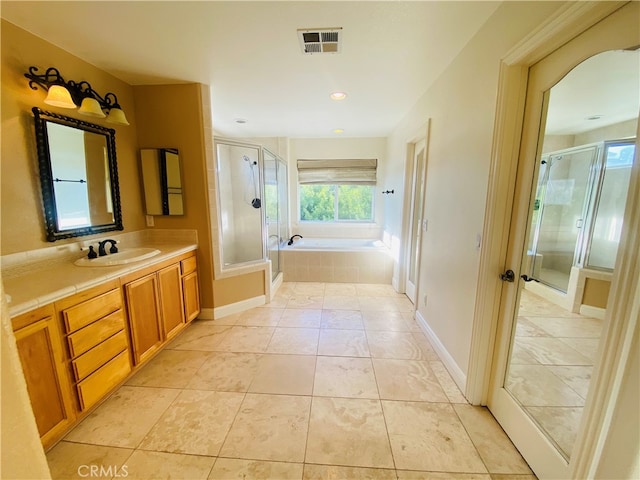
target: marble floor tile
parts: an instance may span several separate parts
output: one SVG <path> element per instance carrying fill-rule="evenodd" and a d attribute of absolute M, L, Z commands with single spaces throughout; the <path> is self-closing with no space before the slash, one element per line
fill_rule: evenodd
<path fill-rule="evenodd" d="M 361 312 L 357 310 L 331 310 L 323 309 L 321 317 L 321 328 L 351 330 L 363 330 L 364 326 Z"/>
<path fill-rule="evenodd" d="M 348 296 L 357 296 L 357 289 L 355 284 L 347 283 L 325 283 L 324 295 L 327 296 L 337 295 Z"/>
<path fill-rule="evenodd" d="M 189 326 L 165 347 L 165 350 L 169 349 L 203 351 L 213 351 L 231 330 L 232 327 L 225 325 L 212 325 L 208 323 L 199 323 L 196 321 Z"/>
<path fill-rule="evenodd" d="M 387 311 L 393 311 L 398 312 L 399 310 L 398 306 L 395 301 L 394 297 L 376 296 L 358 296 L 359 306 L 362 311 L 368 310 Z"/>
<path fill-rule="evenodd" d="M 314 295 L 323 296 L 325 293 L 325 283 L 319 282 L 297 282 L 294 284 L 293 291 L 294 295 L 302 294 L 305 295 Z"/>
<path fill-rule="evenodd" d="M 426 361 L 383 359 L 372 359 L 381 399 L 392 400 L 423 401 L 434 402 L 448 402 L 448 398 L 441 387 L 439 382 Z"/>
<path fill-rule="evenodd" d="M 237 413 L 244 398 L 243 393 L 184 390 L 175 400 L 164 413 L 145 437 L 138 449 L 197 455 L 216 456 Z"/>
<path fill-rule="evenodd" d="M 323 309 L 346 310 L 355 310 L 359 309 L 360 305 L 358 299 L 358 297 L 354 296 L 335 295 L 329 296 L 325 295 L 323 303 Z"/>
<path fill-rule="evenodd" d="M 52 479 L 70 480 L 83 479 L 87 478 L 91 472 L 91 466 L 110 468 L 111 475 L 106 475 L 102 478 L 110 478 L 117 473 L 124 474 L 122 467 L 134 451 L 130 449 L 119 448 L 62 441 L 47 453 L 47 459 Z"/>
<path fill-rule="evenodd" d="M 429 366 L 438 380 L 446 395 L 451 403 L 460 403 L 467 404 L 468 402 L 451 376 L 442 362 L 438 361 L 430 361 Z"/>
<path fill-rule="evenodd" d="M 593 367 L 589 366 L 548 366 L 549 370 L 552 372 L 583 398 L 586 399 L 590 385 Z"/>
<path fill-rule="evenodd" d="M 385 426 L 385 422 L 380 402 L 376 400 L 313 397 L 305 463 L 386 468 L 395 468 Z"/>
<path fill-rule="evenodd" d="M 521 291 L 520 303 L 518 312 L 520 316 L 524 316 L 530 318 L 540 316 L 545 317 L 549 316 L 556 317 L 580 317 L 580 314 L 575 314 L 537 295 L 532 293 L 525 289 Z"/>
<path fill-rule="evenodd" d="M 284 310 L 283 308 L 255 308 L 242 313 L 237 320 L 236 325 L 241 326 L 260 326 L 273 327 L 278 325 Z"/>
<path fill-rule="evenodd" d="M 548 336 L 559 337 L 584 338 L 600 338 L 603 322 L 597 319 L 585 317 L 579 318 L 554 318 L 545 317 L 541 318 L 531 318 L 530 322 L 543 331 L 547 332 Z"/>
<path fill-rule="evenodd" d="M 536 359 L 540 364 L 551 365 L 591 365 L 592 362 L 586 357 L 556 338 L 546 337 L 515 337 L 515 343 L 521 347 L 527 353 Z"/>
<path fill-rule="evenodd" d="M 207 479 L 209 473 L 215 461 L 215 457 L 187 455 L 137 450 L 136 450 L 127 461 L 127 474 L 126 478 L 133 480 L 156 480 L 160 479 L 175 480 L 187 479 L 192 480 Z"/>
<path fill-rule="evenodd" d="M 549 370 L 546 366 L 538 365 L 511 365 L 505 381 L 505 386 L 523 406 L 584 406 L 584 399 Z"/>
<path fill-rule="evenodd" d="M 512 344 L 512 348 L 510 362 L 511 364 L 524 365 L 539 365 L 540 363 L 529 353 L 516 341 L 516 342 Z"/>
<path fill-rule="evenodd" d="M 297 293 L 289 299 L 285 308 L 319 309 L 322 309 L 323 307 L 324 296 L 318 295 L 302 295 Z"/>
<path fill-rule="evenodd" d="M 566 456 L 570 457 L 574 446 L 578 430 L 582 417 L 583 411 L 583 407 L 527 407 L 526 409 L 536 421 L 545 430 Z"/>
<path fill-rule="evenodd" d="M 286 306 L 291 295 L 283 295 L 279 290 L 277 294 L 272 298 L 269 303 L 266 303 L 257 308 L 264 308 L 269 309 L 273 308 L 280 309 L 284 309 Z"/>
<path fill-rule="evenodd" d="M 383 399 L 382 403 L 396 468 L 410 470 L 467 473 L 488 473 L 472 442 L 451 405 L 440 403 L 410 402 L 387 401 Z"/>
<path fill-rule="evenodd" d="M 322 310 L 318 309 L 285 309 L 281 317 L 278 327 L 309 328 L 320 328 Z"/>
<path fill-rule="evenodd" d="M 269 344 L 265 352 L 272 353 L 311 355 L 316 355 L 318 347 L 318 341 L 320 330 L 312 328 L 276 328 Z"/>
<path fill-rule="evenodd" d="M 318 355 L 335 356 L 366 357 L 370 356 L 367 340 L 364 331 L 356 330 L 321 329 L 320 333 L 318 349 Z"/>
<path fill-rule="evenodd" d="M 391 469 L 353 467 L 335 466 L 337 465 L 323 465 L 305 464 L 303 480 L 397 480 L 395 470 Z"/>
<path fill-rule="evenodd" d="M 526 317 L 518 317 L 516 324 L 516 337 L 545 337 L 552 336 L 547 332 L 533 323 Z"/>
<path fill-rule="evenodd" d="M 372 357 L 377 358 L 405 359 L 422 360 L 426 359 L 419 345 L 416 341 L 411 332 L 377 331 L 368 330 L 366 333 L 368 345 Z"/>
<path fill-rule="evenodd" d="M 589 359 L 591 365 L 595 365 L 598 358 L 600 339 L 598 338 L 559 338 L 560 341 L 577 351 L 582 355 Z"/>
<path fill-rule="evenodd" d="M 394 300 L 398 311 L 403 312 L 409 312 L 413 313 L 416 309 L 415 306 L 408 297 L 405 296 L 401 297 L 396 297 Z"/>
<path fill-rule="evenodd" d="M 401 313 L 399 312 L 380 311 L 372 310 L 364 310 L 362 314 L 363 323 L 366 330 L 397 331 L 408 332 L 409 328 Z"/>
<path fill-rule="evenodd" d="M 492 474 L 491 476 L 491 480 L 538 480 L 538 478 L 534 475 L 533 474 L 529 475 L 507 474 Z"/>
<path fill-rule="evenodd" d="M 277 395 L 247 394 L 244 400 L 220 452 L 221 457 L 237 458 L 291 462 L 303 462 L 305 453 L 305 440 L 307 436 L 311 397 Z"/>
<path fill-rule="evenodd" d="M 529 467 L 490 412 L 484 407 L 479 407 L 468 405 L 458 404 L 453 407 L 465 428 L 489 472 L 493 473 L 532 474 Z"/>
<path fill-rule="evenodd" d="M 379 284 L 356 284 L 357 296 L 383 297 L 393 297 L 404 296 L 403 294 L 399 294 L 391 285 Z"/>
<path fill-rule="evenodd" d="M 420 347 L 425 358 L 429 361 L 440 361 L 440 358 L 433 348 L 432 344 L 429 341 L 425 334 L 421 332 L 413 332 L 413 337 L 417 343 Z"/>
<path fill-rule="evenodd" d="M 361 398 L 379 399 L 378 389 L 372 363 L 370 358 L 329 357 L 319 356 L 317 360 L 313 392 L 315 396 Z"/>
<path fill-rule="evenodd" d="M 297 463 L 272 462 L 240 459 L 218 458 L 209 476 L 210 480 L 301 480 L 303 476 L 303 464 Z"/>
<path fill-rule="evenodd" d="M 160 352 L 136 373 L 131 379 L 126 382 L 127 385 L 172 388 L 184 388 L 189 382 L 208 357 L 209 353 L 185 350 L 165 350 Z"/>
<path fill-rule="evenodd" d="M 207 390 L 237 392 L 246 392 L 254 378 L 258 367 L 259 354 L 215 352 L 207 359 L 188 384 L 186 388 L 198 390 Z"/>
<path fill-rule="evenodd" d="M 65 439 L 69 441 L 110 446 L 136 448 L 141 441 L 167 408 L 179 394 L 181 390 L 149 387 L 122 386 L 68 434 Z"/>
<path fill-rule="evenodd" d="M 459 473 L 429 472 L 405 470 L 397 470 L 398 480 L 492 480 L 491 475 L 487 474 Z"/>
<path fill-rule="evenodd" d="M 316 357 L 312 355 L 293 355 L 263 354 L 258 362 L 256 373 L 248 391 L 252 393 L 282 394 L 297 395 L 311 395 L 313 390 L 314 376 L 316 365 Z"/>
<path fill-rule="evenodd" d="M 216 351 L 238 352 L 261 353 L 265 351 L 275 330 L 275 327 L 261 327 L 233 326 L 225 337 L 215 348 Z"/>

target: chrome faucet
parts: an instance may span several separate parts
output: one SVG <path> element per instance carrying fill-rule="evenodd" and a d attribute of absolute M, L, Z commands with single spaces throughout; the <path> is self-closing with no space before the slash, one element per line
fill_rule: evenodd
<path fill-rule="evenodd" d="M 303 236 L 297 234 L 292 236 L 291 236 L 288 242 L 287 243 L 288 245 L 292 245 L 294 242 L 294 238 L 297 237 L 303 238 Z"/>
<path fill-rule="evenodd" d="M 117 247 L 116 246 L 116 241 L 112 239 L 106 239 L 106 240 L 99 242 L 98 252 L 98 256 L 104 256 L 108 254 L 105 250 L 105 245 L 108 243 L 112 244 L 111 245 L 109 252 L 110 253 L 117 253 L 118 251 Z"/>

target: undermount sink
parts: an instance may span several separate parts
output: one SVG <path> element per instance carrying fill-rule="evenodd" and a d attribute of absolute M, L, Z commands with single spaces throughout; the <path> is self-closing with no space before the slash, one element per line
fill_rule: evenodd
<path fill-rule="evenodd" d="M 141 248 L 122 248 L 116 253 L 110 254 L 92 259 L 84 257 L 73 262 L 77 266 L 93 267 L 102 266 L 111 266 L 127 264 L 147 259 L 152 257 L 160 253 L 159 249 L 139 247 Z"/>

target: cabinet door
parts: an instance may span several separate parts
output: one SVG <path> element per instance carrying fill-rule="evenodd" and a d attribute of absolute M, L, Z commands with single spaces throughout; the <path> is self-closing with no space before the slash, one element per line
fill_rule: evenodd
<path fill-rule="evenodd" d="M 64 356 L 62 348 L 60 334 L 53 316 L 48 316 L 15 332 L 17 347 L 23 370 L 38 430 L 44 447 L 48 447 L 71 425 L 75 418 L 71 397 L 71 386 L 64 365 Z"/>
<path fill-rule="evenodd" d="M 182 278 L 182 282 L 184 301 L 185 317 L 187 322 L 190 322 L 196 318 L 200 312 L 200 304 L 198 282 L 197 271 L 195 271 Z"/>
<path fill-rule="evenodd" d="M 159 348 L 163 341 L 156 273 L 141 278 L 125 285 L 127 310 L 129 317 L 135 364 L 139 364 L 149 355 Z"/>
<path fill-rule="evenodd" d="M 160 306 L 163 322 L 164 332 L 167 339 L 180 331 L 185 324 L 182 296 L 182 287 L 180 271 L 180 263 L 175 264 L 158 271 L 158 280 L 161 302 Z"/>

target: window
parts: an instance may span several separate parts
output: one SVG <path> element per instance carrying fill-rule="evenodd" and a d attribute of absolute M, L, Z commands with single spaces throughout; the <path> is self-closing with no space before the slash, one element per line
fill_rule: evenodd
<path fill-rule="evenodd" d="M 326 221 L 330 222 L 345 221 L 373 221 L 373 194 L 374 190 L 372 186 L 358 185 L 317 185 L 300 185 L 299 190 L 300 196 L 300 221 Z"/>
<path fill-rule="evenodd" d="M 355 160 L 298 160 L 298 173 L 300 216 L 300 221 L 329 222 L 374 222 L 374 187 L 376 183 L 376 177 L 377 159 L 357 159 Z"/>

